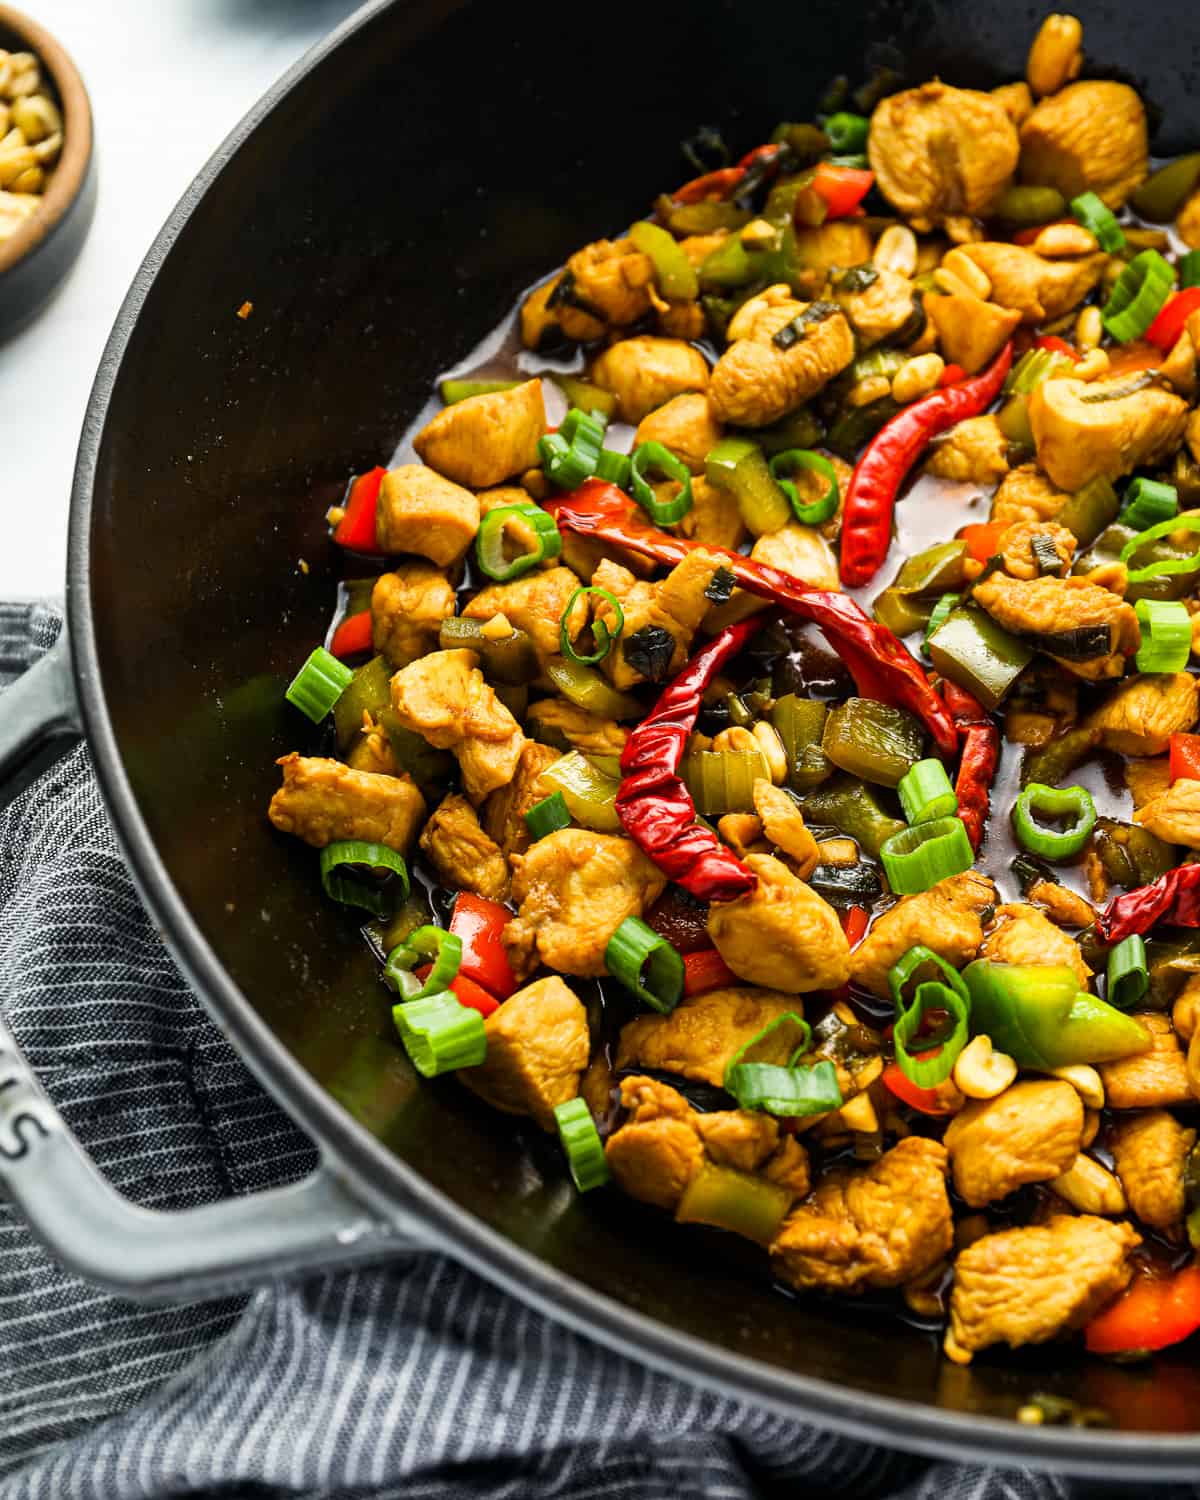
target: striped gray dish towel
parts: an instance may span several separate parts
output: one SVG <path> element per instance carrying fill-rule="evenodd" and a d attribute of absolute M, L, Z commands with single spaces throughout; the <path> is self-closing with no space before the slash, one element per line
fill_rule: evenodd
<path fill-rule="evenodd" d="M 386 1497 L 511 1497 L 515 1500 L 733 1500 L 801 1494 L 813 1500 L 1076 1500 L 1103 1487 L 917 1460 L 779 1418 L 649 1372 L 556 1326 L 441 1257 L 409 1255 L 385 1267 L 266 1288 L 247 1299 L 151 1311 L 124 1305 L 58 1269 L 8 1207 L 0 1204 L 0 1500 L 146 1500 L 184 1496 L 382 1500 Z M 128 1196 L 149 1207 L 182 1207 L 295 1179 L 313 1165 L 312 1145 L 261 1091 L 180 977 L 149 921 L 121 862 L 85 751 L 79 748 L 0 816 L 0 992 L 5 1016 L 40 1076 L 102 1171 Z M 0 605 L 0 685 L 13 679 L 54 641 L 60 617 L 49 605 Z"/>

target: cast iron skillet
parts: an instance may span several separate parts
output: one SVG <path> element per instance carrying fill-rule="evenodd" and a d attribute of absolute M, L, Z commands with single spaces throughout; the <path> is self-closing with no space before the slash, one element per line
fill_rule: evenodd
<path fill-rule="evenodd" d="M 417 1243 L 447 1250 L 553 1316 L 649 1362 L 755 1402 L 907 1448 L 1141 1478 L 1200 1474 L 1200 1377 L 1184 1355 L 1124 1369 L 1051 1348 L 959 1369 L 940 1360 L 936 1338 L 852 1303 L 785 1299 L 716 1234 L 682 1233 L 618 1195 L 575 1196 L 550 1142 L 498 1119 L 453 1082 L 419 1084 L 395 1044 L 374 964 L 353 927 L 320 898 L 311 851 L 270 831 L 263 812 L 277 777 L 272 761 L 298 738 L 281 688 L 326 625 L 335 573 L 321 514 L 351 471 L 388 458 L 439 371 L 461 357 L 525 287 L 581 243 L 625 224 L 680 174 L 677 140 L 710 118 L 747 147 L 779 118 L 806 118 L 830 75 L 888 61 L 909 75 L 983 84 L 1018 75 L 1040 12 L 998 0 L 871 7 L 862 0 L 819 0 L 785 19 L 726 0 L 665 4 L 611 0 L 602 18 L 543 0 L 512 7 L 428 0 L 368 6 L 291 73 L 246 119 L 187 193 L 137 276 L 105 354 L 82 437 L 73 503 L 67 602 L 71 638 L 5 697 L 0 753 L 14 787 L 85 730 L 115 825 L 147 902 L 198 992 L 265 1083 L 321 1145 L 323 1168 L 299 1186 L 174 1216 L 146 1213 L 115 1197 L 90 1166 L 5 1036 L 0 1040 L 0 1178 L 63 1261 L 129 1297 L 176 1297 Z M 1195 148 L 1200 122 L 1186 95 L 1199 63 L 1200 18 L 1175 0 L 1148 26 L 1130 7 L 1079 5 L 1097 70 L 1127 69 L 1165 114 L 1157 149 Z M 1011 1417 L 1036 1388 L 1109 1409 L 1120 1430 L 1027 1429 Z"/>

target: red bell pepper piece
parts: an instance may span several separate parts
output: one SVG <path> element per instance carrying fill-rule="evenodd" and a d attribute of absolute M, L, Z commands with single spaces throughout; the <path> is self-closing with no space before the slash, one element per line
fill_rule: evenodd
<path fill-rule="evenodd" d="M 460 972 L 451 983 L 449 988 L 463 1005 L 476 1010 L 485 1017 L 499 1008 L 499 1001 L 475 981 Z M 416 975 L 422 982 L 426 980 L 432 970 L 432 965 L 424 965 L 415 971 Z"/>
<path fill-rule="evenodd" d="M 683 955 L 685 975 L 684 984 L 684 996 L 691 996 L 722 987 L 739 985 L 740 980 L 726 964 L 715 948 L 710 948 Z"/>
<path fill-rule="evenodd" d="M 335 657 L 343 658 L 371 650 L 373 643 L 372 621 L 371 610 L 367 609 L 346 618 L 337 627 L 330 643 L 330 651 Z"/>
<path fill-rule="evenodd" d="M 1059 336 L 1051 335 L 1043 335 L 1035 338 L 1033 347 L 1066 356 L 1074 362 L 1078 362 L 1081 357 L 1080 353 L 1070 344 Z"/>
<path fill-rule="evenodd" d="M 730 900 L 755 888 L 757 878 L 710 829 L 696 821 L 695 804 L 677 769 L 687 740 L 695 724 L 704 691 L 726 663 L 737 654 L 762 624 L 762 619 L 753 616 L 723 630 L 698 652 L 661 694 L 653 709 L 631 732 L 621 759 L 622 780 L 614 802 L 623 830 L 668 877 L 696 897 L 709 900 Z"/>
<path fill-rule="evenodd" d="M 338 545 L 356 552 L 383 555 L 376 541 L 376 510 L 381 484 L 386 471 L 382 466 L 376 467 L 355 479 L 351 486 L 343 517 L 334 530 L 333 539 Z"/>
<path fill-rule="evenodd" d="M 965 379 L 967 373 L 961 365 L 955 364 L 946 364 L 937 385 L 942 388 L 955 384 Z"/>
<path fill-rule="evenodd" d="M 1086 1347 L 1091 1353 L 1111 1355 L 1163 1349 L 1188 1337 L 1200 1327 L 1200 1266 L 1194 1261 L 1167 1277 L 1145 1272 L 1138 1274 L 1122 1294 L 1088 1323 L 1085 1332 Z"/>
<path fill-rule="evenodd" d="M 933 1116 L 943 1116 L 954 1113 L 956 1105 L 935 1087 L 921 1087 L 910 1080 L 903 1072 L 898 1063 L 892 1062 L 886 1066 L 881 1076 L 883 1084 L 901 1101 L 922 1113 Z M 932 1053 L 917 1054 L 918 1058 L 932 1056 Z"/>
<path fill-rule="evenodd" d="M 1186 322 L 1192 313 L 1200 309 L 1200 287 L 1190 287 L 1175 293 L 1169 297 L 1146 332 L 1145 338 L 1166 354 L 1172 349 L 1182 333 Z"/>
<path fill-rule="evenodd" d="M 698 546 L 721 556 L 742 587 L 816 623 L 852 672 L 861 695 L 909 709 L 923 721 L 940 749 L 952 755 L 959 742 L 950 717 L 919 664 L 889 630 L 869 618 L 857 603 L 840 592 L 817 589 L 790 574 L 719 547 L 666 534 L 646 522 L 636 504 L 619 487 L 599 480 L 588 480 L 574 493 L 546 501 L 545 507 L 563 528 L 626 548 L 672 567 Z"/>
<path fill-rule="evenodd" d="M 982 841 L 990 806 L 990 791 L 999 761 L 1000 737 L 998 729 L 971 692 L 946 679 L 943 689 L 947 707 L 962 736 L 962 749 L 955 787 L 958 804 L 958 814 L 965 827 L 973 848 L 977 851 Z"/>
<path fill-rule="evenodd" d="M 849 216 L 855 211 L 874 183 L 874 174 L 870 170 L 833 165 L 822 161 L 816 169 L 810 185 L 813 191 L 827 203 L 827 220 Z"/>
<path fill-rule="evenodd" d="M 969 555 L 975 560 L 984 563 L 997 553 L 999 540 L 1008 526 L 1007 522 L 970 523 L 958 532 L 959 538 L 966 541 Z"/>
<path fill-rule="evenodd" d="M 463 891 L 457 895 L 448 930 L 459 936 L 462 942 L 462 956 L 459 973 L 481 985 L 490 995 L 506 1000 L 518 987 L 500 936 L 513 914 L 500 903 Z"/>
<path fill-rule="evenodd" d="M 1096 930 L 1104 943 L 1115 944 L 1132 935 L 1143 935 L 1160 921 L 1172 926 L 1200 927 L 1200 863 L 1173 868 L 1152 883 L 1113 898 L 1097 918 Z"/>
<path fill-rule="evenodd" d="M 869 924 L 869 912 L 864 908 L 856 905 L 849 908 L 840 914 L 840 921 L 849 944 L 851 948 L 855 947 L 865 935 Z"/>
<path fill-rule="evenodd" d="M 1180 733 L 1170 735 L 1169 748 L 1169 763 L 1170 777 L 1172 782 L 1178 779 L 1200 779 L 1200 735 Z"/>
<path fill-rule="evenodd" d="M 840 574 L 843 585 L 858 586 L 869 582 L 885 559 L 890 546 L 894 505 L 902 481 L 933 438 L 966 418 L 983 413 L 1000 391 L 1012 361 L 1013 347 L 1010 341 L 987 369 L 979 375 L 942 390 L 937 390 L 905 407 L 880 430 L 860 458 L 847 489 L 842 520 Z"/>

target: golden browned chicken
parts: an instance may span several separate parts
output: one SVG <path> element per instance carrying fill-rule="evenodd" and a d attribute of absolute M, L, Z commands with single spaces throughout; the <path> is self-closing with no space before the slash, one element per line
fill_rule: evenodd
<path fill-rule="evenodd" d="M 1032 324 L 1056 318 L 1076 306 L 1099 283 L 1106 261 L 1105 255 L 1096 253 L 1065 259 L 1047 259 L 1030 248 L 1005 242 L 989 242 L 965 244 L 961 251 L 984 272 L 991 284 L 991 300 L 1002 307 L 1019 312 L 1024 323 Z"/>
<path fill-rule="evenodd" d="M 376 536 L 379 547 L 387 553 L 416 553 L 445 568 L 459 563 L 476 536 L 480 518 L 479 502 L 474 494 L 423 464 L 410 464 L 388 471 L 381 482 L 377 505 Z"/>
<path fill-rule="evenodd" d="M 1130 756 L 1157 756 L 1167 750 L 1171 734 L 1190 730 L 1200 716 L 1200 702 L 1197 680 L 1185 672 L 1164 674 L 1142 674 L 1119 685 L 1085 721 L 1086 726 L 1098 732 L 1106 748 Z"/>
<path fill-rule="evenodd" d="M 1187 403 L 1180 397 L 1156 386 L 1141 388 L 1136 382 L 1119 379 L 1087 382 L 1075 379 L 1050 379 L 1041 384 L 1029 400 L 1029 416 L 1040 466 L 1060 488 L 1074 492 L 1098 477 L 1115 480 L 1137 468 L 1161 462 L 1181 444 L 1188 416 Z"/>
<path fill-rule="evenodd" d="M 699 391 L 676 396 L 652 411 L 640 421 L 635 434 L 634 446 L 651 441 L 660 442 L 679 458 L 695 476 L 703 473 L 707 454 L 722 437 L 722 429 L 714 415 L 707 396 Z"/>
<path fill-rule="evenodd" d="M 711 903 L 707 924 L 708 934 L 725 962 L 741 979 L 773 989 L 794 993 L 840 987 L 849 977 L 849 946 L 836 912 L 828 903 L 773 856 L 750 853 L 745 860 L 758 879 L 753 891 L 732 901 Z"/>
<path fill-rule="evenodd" d="M 1140 642 L 1140 629 L 1133 607 L 1109 589 L 1078 576 L 1063 578 L 1048 576 L 1026 580 L 998 571 L 982 581 L 974 589 L 974 598 L 1001 626 L 1015 634 L 1037 636 L 1039 648 L 1051 654 L 1060 665 L 1078 676 L 1092 680 L 1121 675 Z M 1096 642 L 1082 658 L 1075 654 L 1078 648 L 1072 644 L 1073 633 L 1088 629 L 1096 634 Z M 1063 650 L 1055 652 L 1055 638 L 1063 638 Z"/>
<path fill-rule="evenodd" d="M 956 1190 L 970 1207 L 983 1207 L 1030 1183 L 1051 1181 L 1073 1166 L 1081 1147 L 1085 1113 L 1079 1095 L 1069 1083 L 1057 1080 L 1026 1080 L 1013 1084 L 993 1099 L 968 1101 L 950 1122 L 944 1137 Z"/>
<path fill-rule="evenodd" d="M 589 1057 L 589 1036 L 585 1006 L 557 974 L 537 981 L 514 993 L 484 1020 L 488 1049 L 483 1064 L 459 1071 L 459 1079 L 488 1103 L 506 1113 L 529 1115 L 546 1131 L 555 1130 L 554 1108 L 578 1095 L 579 1080 Z"/>
<path fill-rule="evenodd" d="M 427 856 L 442 884 L 450 888 L 467 890 L 496 901 L 506 901 L 509 891 L 509 870 L 503 851 L 481 828 L 476 811 L 466 799 L 457 794 L 448 794 L 429 819 L 420 837 L 420 847 Z"/>
<path fill-rule="evenodd" d="M 1180 1225 L 1186 1209 L 1185 1164 L 1197 1137 L 1196 1130 L 1183 1127 L 1166 1109 L 1150 1109 L 1144 1112 L 1117 1118 L 1110 1138 L 1114 1165 L 1132 1211 L 1144 1224 L 1162 1231 L 1173 1231 Z"/>
<path fill-rule="evenodd" d="M 683 340 L 639 335 L 614 344 L 596 359 L 591 368 L 591 380 L 616 397 L 618 415 L 626 422 L 639 423 L 651 412 L 682 393 L 706 391 L 709 384 L 709 368 L 701 353 Z"/>
<path fill-rule="evenodd" d="M 763 1029 L 789 1012 L 802 1016 L 802 1005 L 794 994 L 752 987 L 715 989 L 683 1000 L 669 1015 L 640 1014 L 622 1028 L 615 1063 L 618 1070 L 637 1067 L 663 1070 L 721 1087 L 728 1062 Z M 789 1027 L 780 1027 L 755 1060 L 785 1064 L 797 1042 Z"/>
<path fill-rule="evenodd" d="M 713 370 L 708 398 L 720 422 L 759 428 L 774 421 L 808 399 L 851 362 L 854 356 L 854 336 L 844 315 L 834 302 L 797 302 L 787 285 L 773 286 L 746 302 L 730 321 L 728 335 L 731 342 Z M 788 328 L 795 334 L 794 340 L 782 332 Z"/>
<path fill-rule="evenodd" d="M 986 415 L 962 420 L 931 448 L 925 467 L 927 472 L 945 479 L 982 485 L 993 485 L 1007 473 L 1009 442 L 994 416 Z"/>
<path fill-rule="evenodd" d="M 473 396 L 444 408 L 412 439 L 419 456 L 432 468 L 457 483 L 477 489 L 499 484 L 538 462 L 538 440 L 545 434 L 546 423 L 540 379 L 535 378 L 509 390 Z"/>
<path fill-rule="evenodd" d="M 1163 840 L 1195 849 L 1200 848 L 1200 780 L 1180 778 L 1135 811 L 1134 820 Z"/>
<path fill-rule="evenodd" d="M 1052 520 L 1071 497 L 1070 493 L 1055 486 L 1035 465 L 1025 464 L 1011 470 L 1003 479 L 993 498 L 990 518 L 997 522 L 1014 523 L 1024 521 L 1035 522 Z"/>
<path fill-rule="evenodd" d="M 513 627 L 526 632 L 531 638 L 541 661 L 560 653 L 560 627 L 565 616 L 569 640 L 574 642 L 588 622 L 588 608 L 585 598 L 580 597 L 566 614 L 571 598 L 579 586 L 579 579 L 568 567 L 557 566 L 540 571 L 536 570 L 510 582 L 490 584 L 480 589 L 462 611 L 462 617 L 486 621 L 498 614 L 504 615 Z"/>
<path fill-rule="evenodd" d="M 371 594 L 372 633 L 375 652 L 385 655 L 393 668 L 403 667 L 436 647 L 441 622 L 454 613 L 455 603 L 454 591 L 444 573 L 429 562 L 411 561 L 381 575 L 376 581 Z"/>
<path fill-rule="evenodd" d="M 1147 125 L 1144 108 L 1138 94 L 1126 84 L 1105 80 L 1089 80 L 1072 83 L 1039 103 L 1020 129 L 1020 180 L 1057 189 L 1069 200 L 1087 191 L 1095 192 L 1111 209 L 1120 208 L 1147 176 L 1149 161 Z"/>
<path fill-rule="evenodd" d="M 410 846 L 427 811 L 423 795 L 409 777 L 359 771 L 334 760 L 302 756 L 294 752 L 276 762 L 283 768 L 283 784 L 270 800 L 269 819 L 278 830 L 293 834 L 317 849 L 342 839 L 379 843 L 404 854 Z"/>
<path fill-rule="evenodd" d="M 1149 1035 L 1151 1046 L 1144 1053 L 1097 1065 L 1104 1087 L 1106 1105 L 1113 1110 L 1166 1108 L 1190 1103 L 1192 1099 L 1184 1051 L 1168 1017 L 1157 1013 L 1145 1012 L 1133 1015 Z"/>
<path fill-rule="evenodd" d="M 1019 965 L 1060 965 L 1071 968 L 1076 974 L 1082 986 L 1086 986 L 1091 973 L 1076 942 L 1035 907 L 1022 903 L 1000 905 L 996 912 L 996 925 L 985 937 L 979 956 L 1000 963 Z"/>
<path fill-rule="evenodd" d="M 699 549 L 689 553 L 663 580 L 652 584 L 636 578 L 630 571 L 607 559 L 601 562 L 592 578 L 595 586 L 607 590 L 621 603 L 625 627 L 616 647 L 605 659 L 602 667 L 617 688 L 624 689 L 647 680 L 646 666 L 654 667 L 652 681 L 663 682 L 684 665 L 694 633 L 712 604 L 707 594 L 715 573 L 723 566 L 722 558 Z M 596 607 L 596 614 L 612 631 L 617 623 L 614 609 L 604 600 Z"/>
<path fill-rule="evenodd" d="M 925 945 L 958 969 L 975 957 L 984 939 L 980 916 L 997 898 L 991 879 L 972 871 L 943 880 L 922 894 L 904 897 L 877 918 L 850 958 L 851 980 L 883 998 L 890 995 L 887 977 L 889 970 L 913 945 Z"/>

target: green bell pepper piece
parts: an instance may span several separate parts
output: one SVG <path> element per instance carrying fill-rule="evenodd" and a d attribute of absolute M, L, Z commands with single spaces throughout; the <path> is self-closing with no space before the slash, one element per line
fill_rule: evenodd
<path fill-rule="evenodd" d="M 800 792 L 810 791 L 830 777 L 835 769 L 820 747 L 828 711 L 827 705 L 817 700 L 802 699 L 792 692 L 779 698 L 771 708 L 769 716 L 783 743 L 788 761 L 788 786 Z"/>
<path fill-rule="evenodd" d="M 936 600 L 925 600 L 893 586 L 882 591 L 876 598 L 872 607 L 874 618 L 899 638 L 925 628 L 930 618 Z"/>
<path fill-rule="evenodd" d="M 1118 494 L 1110 481 L 1101 475 L 1073 494 L 1054 519 L 1072 532 L 1081 548 L 1089 547 L 1116 518 L 1120 504 Z"/>
<path fill-rule="evenodd" d="M 705 459 L 705 475 L 710 484 L 733 495 L 744 524 L 756 536 L 772 533 L 781 529 L 792 517 L 792 510 L 787 497 L 772 476 L 762 451 L 756 443 L 747 438 L 725 437 L 711 449 Z"/>
<path fill-rule="evenodd" d="M 1165 223 L 1174 219 L 1200 180 L 1200 153 L 1191 153 L 1172 161 L 1151 174 L 1132 196 L 1131 205 L 1139 216 L 1157 223 Z"/>
<path fill-rule="evenodd" d="M 954 610 L 928 641 L 930 657 L 937 671 L 973 694 L 988 711 L 995 710 L 1034 655 L 1031 648 L 1001 627 L 981 609 L 969 605 Z"/>
<path fill-rule="evenodd" d="M 853 697 L 829 711 L 822 739 L 822 748 L 827 758 L 843 770 L 873 783 L 894 787 L 921 757 L 924 738 L 919 722 L 906 711 L 865 698 Z"/>
<path fill-rule="evenodd" d="M 1028 185 L 1014 185 L 1006 189 L 998 199 L 992 216 L 1014 227 L 1029 228 L 1048 223 L 1067 215 L 1067 200 L 1056 188 Z"/>
<path fill-rule="evenodd" d="M 872 792 L 863 782 L 847 776 L 839 776 L 808 795 L 803 804 L 804 819 L 811 824 L 833 826 L 846 836 L 854 838 L 869 856 L 877 858 L 882 844 L 890 837 L 906 828 L 906 822 L 887 814 Z"/>
<path fill-rule="evenodd" d="M 1022 787 L 1035 782 L 1055 787 L 1092 753 L 1099 743 L 1099 731 L 1077 727 L 1053 739 L 1041 748 L 1030 752 L 1021 765 L 1020 782 Z"/>
<path fill-rule="evenodd" d="M 381 710 L 390 706 L 390 689 L 391 669 L 384 656 L 377 656 L 358 668 L 332 709 L 338 749 L 344 753 L 362 728 L 364 710 L 376 718 Z"/>
<path fill-rule="evenodd" d="M 801 406 L 772 426 L 755 431 L 754 437 L 766 455 L 773 456 L 793 448 L 811 449 L 821 441 L 824 431 L 823 425 L 809 407 Z"/>
<path fill-rule="evenodd" d="M 1111 882 L 1126 889 L 1133 889 L 1150 884 L 1177 863 L 1175 854 L 1171 846 L 1144 828 L 1107 817 L 1097 819 L 1093 836 L 1093 845 Z"/>
<path fill-rule="evenodd" d="M 893 587 L 902 593 L 922 595 L 927 594 L 937 595 L 962 589 L 967 581 L 965 565 L 969 557 L 968 543 L 964 540 L 956 539 L 935 545 L 907 559 L 897 575 Z"/>
<path fill-rule="evenodd" d="M 1148 1051 L 1152 1038 L 1136 1020 L 1080 988 L 1076 973 L 1067 966 L 1008 965 L 981 958 L 970 964 L 961 974 L 971 998 L 971 1033 L 988 1035 L 996 1049 L 1012 1056 L 1019 1066 L 1048 1070 L 1073 1065 L 1105 1062 Z"/>

